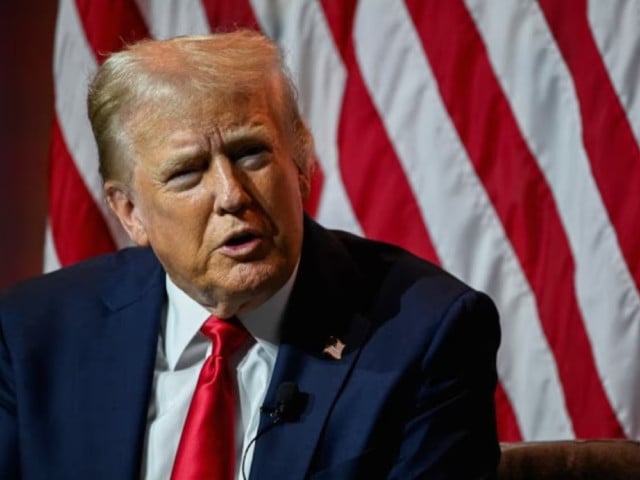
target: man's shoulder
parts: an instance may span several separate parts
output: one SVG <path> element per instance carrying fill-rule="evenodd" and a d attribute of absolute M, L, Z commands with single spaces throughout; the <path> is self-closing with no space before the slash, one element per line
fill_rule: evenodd
<path fill-rule="evenodd" d="M 362 284 L 353 288 L 360 291 L 367 300 L 370 311 L 387 311 L 393 304 L 399 313 L 422 316 L 427 311 L 431 318 L 440 318 L 455 305 L 474 305 L 474 308 L 486 310 L 492 316 L 497 316 L 493 302 L 485 293 L 477 290 L 447 270 L 400 247 L 387 243 L 369 239 L 340 230 L 328 230 L 331 234 L 348 254 L 359 272 Z"/>
<path fill-rule="evenodd" d="M 349 258 L 357 275 L 351 276 L 349 282 L 339 279 L 335 280 L 347 293 L 348 298 L 357 297 L 355 311 L 368 321 L 369 335 L 367 343 L 372 363 L 384 351 L 384 362 L 388 365 L 402 365 L 409 359 L 417 359 L 444 332 L 464 332 L 466 338 L 484 339 L 489 344 L 494 345 L 499 339 L 498 313 L 492 300 L 485 294 L 477 290 L 441 267 L 406 250 L 388 243 L 367 239 L 344 231 L 328 230 L 328 237 L 320 238 L 326 242 L 333 242 L 336 248 L 342 249 L 344 258 Z"/>
<path fill-rule="evenodd" d="M 330 230 L 331 234 L 339 241 L 362 272 L 363 276 L 383 282 L 389 282 L 399 288 L 408 287 L 412 285 L 428 290 L 435 289 L 441 294 L 448 290 L 453 296 L 472 289 L 466 283 L 442 267 L 403 248 L 386 242 L 369 239 L 347 232 L 338 230 Z"/>
<path fill-rule="evenodd" d="M 147 278 L 151 272 L 159 267 L 159 263 L 150 249 L 134 247 L 120 250 L 116 252 L 93 257 L 63 268 L 17 283 L 0 294 L 0 306 L 6 307 L 17 306 L 24 309 L 40 309 L 49 302 L 62 302 L 67 301 L 71 298 L 78 299 L 97 295 L 101 290 L 133 276 L 140 278 Z"/>

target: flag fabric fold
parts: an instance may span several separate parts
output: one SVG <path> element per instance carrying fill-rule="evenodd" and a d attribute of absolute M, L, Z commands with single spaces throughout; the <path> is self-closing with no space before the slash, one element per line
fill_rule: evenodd
<path fill-rule="evenodd" d="M 640 184 L 640 34 L 637 24 L 640 8 L 634 0 L 560 2 L 552 0 L 393 0 L 182 0 L 59 0 L 54 55 L 55 120 L 51 140 L 49 209 L 45 245 L 45 269 L 50 270 L 128 245 L 127 237 L 107 210 L 102 197 L 96 149 L 86 115 L 86 83 L 107 54 L 139 39 L 221 31 L 242 27 L 261 30 L 280 44 L 299 93 L 299 105 L 316 139 L 317 170 L 307 210 L 323 224 L 399 245 L 445 268 L 494 298 L 500 312 L 503 337 L 498 357 L 499 384 L 495 398 L 502 441 L 618 437 L 640 439 L 640 243 L 636 240 L 640 206 L 635 190 Z"/>

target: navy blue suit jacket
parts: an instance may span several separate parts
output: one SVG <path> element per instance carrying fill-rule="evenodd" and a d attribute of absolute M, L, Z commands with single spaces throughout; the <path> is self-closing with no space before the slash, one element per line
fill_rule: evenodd
<path fill-rule="evenodd" d="M 266 429 L 257 441 L 250 479 L 322 479 L 389 478 L 470 479 L 493 478 L 499 455 L 496 433 L 493 394 L 496 381 L 495 358 L 499 340 L 497 312 L 488 297 L 473 290 L 440 269 L 394 247 L 327 230 L 305 218 L 304 246 L 298 274 L 286 312 L 278 358 L 264 404 L 275 404 L 277 386 L 284 381 L 293 381 L 309 396 L 298 421 L 269 426 L 271 420 L 264 415 L 260 429 Z M 160 320 L 166 300 L 163 270 L 151 250 L 135 248 L 96 258 L 16 286 L 0 298 L 0 478 L 47 479 L 134 479 L 139 477 Z M 322 352 L 329 337 L 340 338 L 346 346 L 340 360 Z"/>

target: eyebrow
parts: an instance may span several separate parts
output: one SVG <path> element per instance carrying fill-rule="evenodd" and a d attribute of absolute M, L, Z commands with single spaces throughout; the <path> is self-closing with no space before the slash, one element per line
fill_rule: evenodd
<path fill-rule="evenodd" d="M 240 146 L 252 141 L 259 141 L 265 143 L 273 143 L 274 140 L 268 129 L 263 123 L 258 124 L 242 125 L 238 127 L 230 129 L 226 131 L 220 132 L 220 137 L 222 141 L 221 146 L 223 150 L 232 149 L 235 147 Z"/>
<path fill-rule="evenodd" d="M 220 148 L 224 152 L 228 152 L 241 147 L 252 142 L 258 142 L 271 145 L 274 141 L 273 136 L 269 132 L 269 128 L 262 123 L 255 122 L 251 124 L 243 124 L 223 130 L 218 130 L 217 135 L 221 142 Z M 158 168 L 158 172 L 161 176 L 170 174 L 177 169 L 198 161 L 205 157 L 211 155 L 209 149 L 198 143 L 184 142 L 178 141 L 170 156 L 164 158 Z"/>
<path fill-rule="evenodd" d="M 170 173 L 184 166 L 198 161 L 209 154 L 208 150 L 199 145 L 193 146 L 186 146 L 175 151 L 169 156 L 163 159 L 163 160 L 159 166 L 158 171 L 161 175 Z"/>

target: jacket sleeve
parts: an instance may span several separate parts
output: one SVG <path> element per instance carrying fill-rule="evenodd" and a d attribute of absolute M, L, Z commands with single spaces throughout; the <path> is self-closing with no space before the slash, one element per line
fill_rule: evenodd
<path fill-rule="evenodd" d="M 441 324 L 423 357 L 420 372 L 421 378 L 413 409 L 403 429 L 399 450 L 389 474 L 389 478 L 396 479 L 422 478 L 431 480 L 446 479 L 466 480 L 495 478 L 500 454 L 495 421 L 494 393 L 497 381 L 496 364 L 496 354 L 500 339 L 500 333 L 497 312 L 492 302 L 486 295 L 473 291 L 467 291 L 449 307 Z"/>
<path fill-rule="evenodd" d="M 17 418 L 15 384 L 14 376 L 10 358 L 10 354 L 4 334 L 2 318 L 0 316 L 0 478 L 5 479 L 17 479 L 19 474 L 18 470 L 19 458 L 17 431 Z"/>

